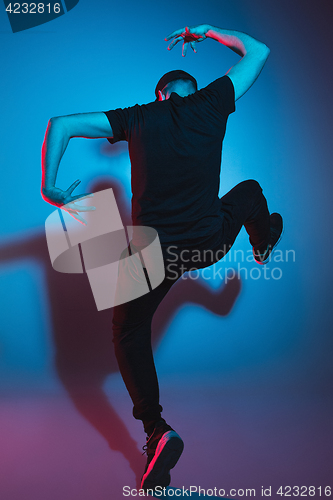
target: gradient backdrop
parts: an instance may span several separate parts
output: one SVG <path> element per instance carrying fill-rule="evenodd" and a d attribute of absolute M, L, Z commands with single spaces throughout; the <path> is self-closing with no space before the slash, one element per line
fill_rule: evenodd
<path fill-rule="evenodd" d="M 261 76 L 249 92 L 236 103 L 237 112 L 230 116 L 224 145 L 221 181 L 221 196 L 243 179 L 258 179 L 267 197 L 270 211 L 280 211 L 286 224 L 279 261 L 270 263 L 264 277 L 263 268 L 242 260 L 241 251 L 247 256 L 250 248 L 245 230 L 241 232 L 229 257 L 215 266 L 207 278 L 178 282 L 154 318 L 154 345 L 164 416 L 185 440 L 185 451 L 172 476 L 172 487 L 226 488 L 255 488 L 259 498 L 261 487 L 272 487 L 272 499 L 279 486 L 332 486 L 332 221 L 332 66 L 331 59 L 333 7 L 330 0 L 263 0 L 159 2 L 129 0 L 123 4 L 109 0 L 83 0 L 67 14 L 45 25 L 13 34 L 3 6 L 0 10 L 1 113 L 0 118 L 1 141 L 0 350 L 0 499 L 5 500 L 121 499 L 124 484 L 136 488 L 145 463 L 140 450 L 145 441 L 141 423 L 132 419 L 130 399 L 118 373 L 111 340 L 112 310 L 97 312 L 86 276 L 60 274 L 52 270 L 46 246 L 44 222 L 53 209 L 40 198 L 40 152 L 48 120 L 52 116 L 112 109 L 153 101 L 156 82 L 165 71 L 181 68 L 196 76 L 200 88 L 226 73 L 240 58 L 218 42 L 207 40 L 182 59 L 180 44 L 169 53 L 164 37 L 177 28 L 202 23 L 244 31 L 265 42 L 272 51 Z M 108 144 L 106 140 L 72 139 L 58 173 L 58 186 L 65 189 L 79 177 L 83 182 L 75 194 L 113 186 L 124 220 L 128 222 L 130 203 L 130 166 L 126 143 Z M 233 281 L 229 279 L 241 265 Z"/>

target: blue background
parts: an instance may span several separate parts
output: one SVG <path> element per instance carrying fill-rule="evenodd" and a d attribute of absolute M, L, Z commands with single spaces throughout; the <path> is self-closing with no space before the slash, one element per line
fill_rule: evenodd
<path fill-rule="evenodd" d="M 329 1 L 247 0 L 168 3 L 95 1 L 81 0 L 73 10 L 50 23 L 13 35 L 4 9 L 0 12 L 1 68 L 1 160 L 0 333 L 0 375 L 2 400 L 27 395 L 69 394 L 75 402 L 75 388 L 97 387 L 110 396 L 118 385 L 124 393 L 112 351 L 111 334 L 112 311 L 96 312 L 89 286 L 83 277 L 61 275 L 51 269 L 45 244 L 44 221 L 54 208 L 43 201 L 40 194 L 41 172 L 40 164 L 41 148 L 49 117 L 74 113 L 100 111 L 154 101 L 154 88 L 160 76 L 171 69 L 185 69 L 197 78 L 199 89 L 224 74 L 240 57 L 213 40 L 206 40 L 182 58 L 179 44 L 169 53 L 164 37 L 177 28 L 200 23 L 244 31 L 264 42 L 272 49 L 267 64 L 254 86 L 236 104 L 236 113 L 230 116 L 224 143 L 220 195 L 242 180 L 253 178 L 261 183 L 271 211 L 279 211 L 284 217 L 285 233 L 280 246 L 284 262 L 269 263 L 268 277 L 276 266 L 282 270 L 281 279 L 265 279 L 261 267 L 259 279 L 246 279 L 244 269 L 239 278 L 225 284 L 223 279 L 197 280 L 183 292 L 180 284 L 158 317 L 154 340 L 155 358 L 162 389 L 189 396 L 188 415 L 201 410 L 205 425 L 208 417 L 197 398 L 199 392 L 207 408 L 225 395 L 242 398 L 254 393 L 265 408 L 265 397 L 274 397 L 275 404 L 291 414 L 301 408 L 300 419 L 315 405 L 319 410 L 304 435 L 314 433 L 331 407 L 332 373 L 332 222 L 332 110 L 331 83 L 332 7 Z M 126 222 L 130 205 L 130 166 L 126 142 L 111 146 L 104 140 L 72 139 L 59 168 L 57 186 L 65 189 L 78 178 L 83 180 L 77 193 L 114 185 Z M 250 273 L 254 263 L 225 260 L 215 266 L 226 277 L 228 268 L 237 269 L 238 262 Z M 310 451 L 316 450 L 323 470 L 332 463 L 318 437 Z M 243 228 L 233 250 L 249 251 L 248 238 Z M 125 396 L 125 411 L 117 410 L 125 422 L 132 409 Z M 295 259 L 286 260 L 286 250 L 294 250 Z M 219 423 L 219 406 L 212 411 Z M 139 424 L 129 417 L 127 426 Z M 249 401 L 249 415 L 256 404 Z"/>

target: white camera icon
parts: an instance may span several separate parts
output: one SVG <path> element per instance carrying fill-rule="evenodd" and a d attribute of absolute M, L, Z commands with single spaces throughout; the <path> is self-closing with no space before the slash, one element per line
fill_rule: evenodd
<path fill-rule="evenodd" d="M 84 212 L 87 225 L 80 224 L 63 209 L 57 209 L 46 219 L 45 226 L 47 243 L 52 266 L 56 271 L 66 273 L 87 273 L 95 301 L 98 310 L 103 310 L 135 299 L 147 293 L 157 287 L 163 280 L 165 276 L 164 260 L 158 234 L 155 229 L 143 226 L 128 226 L 124 228 L 112 188 L 95 193 L 93 198 L 80 198 L 81 205 L 84 199 L 87 205 L 93 204 L 97 210 Z"/>

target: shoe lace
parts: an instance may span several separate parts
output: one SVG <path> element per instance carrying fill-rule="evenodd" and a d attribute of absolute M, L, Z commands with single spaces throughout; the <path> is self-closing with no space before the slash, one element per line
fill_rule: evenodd
<path fill-rule="evenodd" d="M 142 454 L 142 455 L 147 454 L 148 457 L 148 450 L 149 446 L 156 437 L 156 431 L 155 433 L 156 426 L 154 430 L 152 433 L 149 437 L 146 438 L 146 444 L 141 448 L 144 450 Z M 161 421 L 165 423 L 164 419 L 161 419 Z"/>
<path fill-rule="evenodd" d="M 256 252 L 255 253 L 257 257 L 262 259 L 265 258 L 265 257 L 267 254 L 269 250 L 270 246 L 268 243 L 266 250 L 262 253 Z"/>
<path fill-rule="evenodd" d="M 146 444 L 141 448 L 144 450 L 142 454 L 142 455 L 147 454 L 148 456 L 148 449 L 150 444 L 153 439 L 153 435 L 154 433 L 152 434 L 148 437 L 146 439 Z"/>

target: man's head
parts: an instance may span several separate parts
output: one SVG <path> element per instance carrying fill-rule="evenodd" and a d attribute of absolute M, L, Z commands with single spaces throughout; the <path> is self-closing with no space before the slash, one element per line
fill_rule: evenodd
<path fill-rule="evenodd" d="M 169 72 L 162 76 L 157 85 L 155 89 L 156 100 L 161 100 L 168 99 L 173 91 L 174 92 L 183 97 L 195 92 L 197 89 L 197 83 L 194 77 L 188 73 L 182 70 L 174 70 Z"/>

